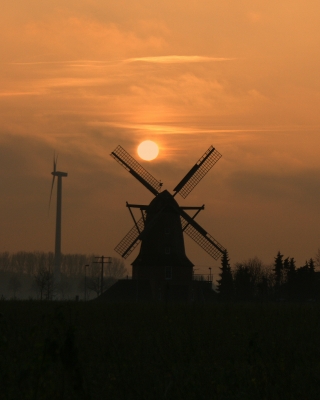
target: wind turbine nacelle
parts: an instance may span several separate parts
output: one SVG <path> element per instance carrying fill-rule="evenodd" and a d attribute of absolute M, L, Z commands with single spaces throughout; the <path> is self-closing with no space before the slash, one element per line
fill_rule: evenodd
<path fill-rule="evenodd" d="M 65 172 L 55 171 L 51 173 L 53 176 L 67 177 L 68 175 L 69 174 Z"/>

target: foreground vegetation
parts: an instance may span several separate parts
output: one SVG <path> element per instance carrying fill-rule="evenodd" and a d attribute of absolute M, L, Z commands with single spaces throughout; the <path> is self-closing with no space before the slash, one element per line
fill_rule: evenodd
<path fill-rule="evenodd" d="M 217 288 L 220 299 L 232 301 L 320 301 L 320 272 L 315 270 L 320 267 L 320 248 L 315 260 L 310 259 L 302 266 L 296 269 L 296 263 L 294 258 L 285 258 L 279 251 L 272 266 L 266 266 L 256 257 L 237 264 L 231 269 L 227 250 L 223 255 L 221 259 L 221 264 Z"/>
<path fill-rule="evenodd" d="M 102 398 L 119 399 L 255 399 L 311 399 L 320 398 L 320 349 L 319 345 L 320 323 L 320 304 L 284 304 L 266 303 L 256 304 L 226 303 L 197 306 L 124 304 L 115 305 L 92 302 L 67 303 L 27 301 L 1 301 L 0 306 L 0 399 L 98 399 Z"/>

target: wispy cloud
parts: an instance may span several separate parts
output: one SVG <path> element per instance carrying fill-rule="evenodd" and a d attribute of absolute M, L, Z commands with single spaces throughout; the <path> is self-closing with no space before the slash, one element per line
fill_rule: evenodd
<path fill-rule="evenodd" d="M 159 56 L 141 57 L 129 58 L 121 61 L 128 63 L 138 62 L 157 63 L 167 64 L 182 63 L 197 63 L 212 62 L 231 61 L 237 58 L 221 57 L 214 57 L 198 56 L 196 55 L 192 56 L 170 55 L 166 56 Z M 70 66 L 77 66 L 108 65 L 116 63 L 122 60 L 113 61 L 101 60 L 95 60 L 81 59 L 79 60 L 50 61 L 42 61 L 20 62 L 12 62 L 8 64 L 15 65 L 43 65 L 58 64 Z"/>
<path fill-rule="evenodd" d="M 27 91 L 29 92 L 0 92 L 0 97 L 4 97 L 17 96 L 24 96 L 35 95 L 39 95 L 42 93 L 38 92 L 31 92 Z"/>
<path fill-rule="evenodd" d="M 195 56 L 187 56 L 171 55 L 169 56 L 158 56 L 148 57 L 130 58 L 124 61 L 127 62 L 138 62 L 161 63 L 166 64 L 183 63 L 194 63 L 209 62 L 226 61 L 230 61 L 236 58 L 215 57 Z"/>
<path fill-rule="evenodd" d="M 60 65 L 73 66 L 84 67 L 98 65 L 98 66 L 103 65 L 110 65 L 115 63 L 114 61 L 98 60 L 89 60 L 85 59 L 81 60 L 74 60 L 52 61 L 41 61 L 19 62 L 11 62 L 6 64 L 13 65 L 21 66 L 30 65 Z"/>
<path fill-rule="evenodd" d="M 113 126 L 113 127 L 144 132 L 148 132 L 160 134 L 184 134 L 182 135 L 194 134 L 231 133 L 256 132 L 267 132 L 275 130 L 270 128 L 256 128 L 258 129 L 242 128 L 238 129 L 226 128 L 209 129 L 198 127 L 189 127 L 173 125 L 147 124 L 124 123 L 110 122 L 95 122 L 97 121 L 88 123 L 88 125 L 95 126 Z"/>

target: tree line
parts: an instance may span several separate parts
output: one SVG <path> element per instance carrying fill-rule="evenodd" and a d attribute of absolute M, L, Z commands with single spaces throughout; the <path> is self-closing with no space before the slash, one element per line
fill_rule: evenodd
<path fill-rule="evenodd" d="M 38 299 L 53 299 L 58 291 L 63 298 L 71 298 L 80 293 L 80 298 L 90 298 L 90 292 L 100 295 L 101 287 L 104 291 L 119 279 L 123 278 L 127 275 L 127 271 L 123 261 L 117 258 L 111 258 L 111 263 L 104 265 L 103 281 L 101 286 L 101 264 L 96 263 L 97 257 L 92 254 L 88 255 L 82 254 L 61 254 L 61 281 L 58 288 L 55 284 L 53 275 L 54 265 L 54 253 L 37 251 L 31 252 L 20 251 L 15 253 L 4 252 L 0 253 L 0 289 L 2 293 L 9 293 L 9 296 L 14 298 L 19 297 L 24 293 L 24 297 L 33 297 L 32 293 L 36 292 Z"/>
<path fill-rule="evenodd" d="M 32 252 L 20 251 L 15 253 L 4 252 L 0 253 L 0 271 L 21 274 L 33 275 L 37 273 L 40 268 L 45 268 L 49 270 L 53 270 L 54 260 L 54 252 L 44 252 L 36 251 Z M 61 254 L 61 273 L 67 276 L 75 276 L 83 274 L 85 264 L 91 264 L 94 260 L 94 255 L 76 254 Z"/>
<path fill-rule="evenodd" d="M 316 265 L 319 266 L 320 254 L 319 250 L 315 260 L 311 258 L 305 262 L 303 266 L 297 267 L 296 262 L 294 258 L 286 257 L 279 251 L 274 259 L 273 266 L 265 266 L 262 261 L 256 257 L 240 263 L 236 263 L 232 269 L 227 250 L 222 257 L 217 289 L 219 296 L 222 300 L 241 301 L 261 300 L 292 301 L 320 300 L 320 272 L 316 272 Z"/>

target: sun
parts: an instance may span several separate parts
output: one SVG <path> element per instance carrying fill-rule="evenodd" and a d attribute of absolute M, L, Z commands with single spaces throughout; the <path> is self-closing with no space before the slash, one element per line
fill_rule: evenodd
<path fill-rule="evenodd" d="M 159 148 L 157 144 L 154 142 L 149 140 L 145 140 L 147 141 L 144 141 L 139 145 L 137 150 L 139 157 L 145 160 L 150 161 L 154 159 L 158 156 L 159 152 Z"/>

